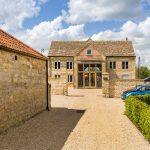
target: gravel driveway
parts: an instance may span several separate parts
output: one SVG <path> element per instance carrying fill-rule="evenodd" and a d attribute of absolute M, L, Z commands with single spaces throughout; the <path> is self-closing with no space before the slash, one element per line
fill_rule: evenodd
<path fill-rule="evenodd" d="M 18 127 L 10 129 L 7 134 L 0 136 L 0 150 L 51 150 L 61 150 L 59 149 L 68 150 L 150 150 L 150 144 L 145 140 L 143 136 L 138 130 L 124 114 L 124 102 L 117 98 L 113 99 L 102 98 L 101 94 L 101 90 L 75 90 L 69 89 L 69 96 L 52 96 L 52 110 L 49 112 L 44 112 L 40 114 L 26 122 L 22 125 Z M 85 110 L 85 112 L 79 111 L 75 110 Z"/>

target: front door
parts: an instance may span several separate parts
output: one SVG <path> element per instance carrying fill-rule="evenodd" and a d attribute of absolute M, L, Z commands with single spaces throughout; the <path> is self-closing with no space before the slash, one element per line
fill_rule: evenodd
<path fill-rule="evenodd" d="M 95 73 L 90 73 L 90 81 L 91 85 L 89 86 L 94 87 L 96 86 Z"/>
<path fill-rule="evenodd" d="M 79 64 L 78 67 L 78 87 L 81 88 L 101 88 L 102 79 L 101 76 L 101 64 Z"/>
<path fill-rule="evenodd" d="M 84 81 L 86 89 L 87 88 L 91 88 L 89 87 L 94 88 L 96 86 L 95 73 L 85 73 L 84 76 Z"/>

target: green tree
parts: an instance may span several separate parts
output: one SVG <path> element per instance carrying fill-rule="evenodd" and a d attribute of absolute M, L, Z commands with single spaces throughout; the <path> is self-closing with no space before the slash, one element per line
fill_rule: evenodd
<path fill-rule="evenodd" d="M 150 76 L 150 69 L 149 71 L 148 67 L 144 66 L 141 66 L 139 69 L 139 78 L 142 79 L 146 78 L 146 77 Z"/>

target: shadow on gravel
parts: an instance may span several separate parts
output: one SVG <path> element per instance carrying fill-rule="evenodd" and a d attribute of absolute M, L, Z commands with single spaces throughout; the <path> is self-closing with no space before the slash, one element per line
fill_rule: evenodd
<path fill-rule="evenodd" d="M 0 135 L 0 149 L 5 150 L 56 150 L 61 150 L 65 142 L 70 134 L 73 130 L 84 113 L 84 110 L 74 110 L 62 108 L 53 108 L 48 112 L 49 111 L 44 111 L 44 112 L 25 122 L 25 123 L 18 127 L 9 129 L 7 134 L 3 135 Z"/>

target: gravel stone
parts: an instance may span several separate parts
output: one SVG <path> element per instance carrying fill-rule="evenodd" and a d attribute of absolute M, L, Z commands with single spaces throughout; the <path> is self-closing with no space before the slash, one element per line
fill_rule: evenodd
<path fill-rule="evenodd" d="M 117 98 L 103 98 L 101 94 L 101 90 L 93 89 L 87 89 L 83 90 L 79 89 L 75 89 L 69 88 L 69 96 L 60 96 L 52 95 L 52 108 L 50 112 L 45 111 L 27 121 L 23 124 L 17 127 L 9 129 L 7 133 L 0 136 L 0 150 L 62 150 L 60 149 L 67 150 L 150 150 L 150 145 L 148 141 L 146 141 L 141 133 L 134 125 L 124 114 L 124 103 L 121 99 Z M 84 111 L 78 111 L 76 110 L 86 110 Z"/>

